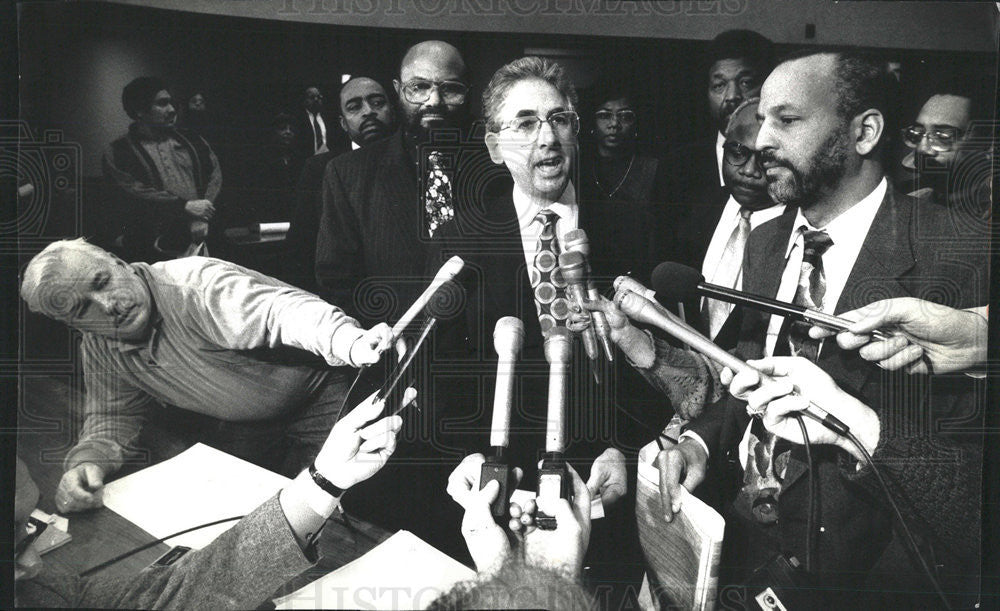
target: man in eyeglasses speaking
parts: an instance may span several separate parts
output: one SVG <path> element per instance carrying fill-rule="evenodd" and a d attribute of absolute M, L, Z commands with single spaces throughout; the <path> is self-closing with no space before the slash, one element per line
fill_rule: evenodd
<path fill-rule="evenodd" d="M 447 42 L 425 41 L 411 47 L 403 58 L 398 79 L 394 80 L 403 125 L 390 137 L 332 160 L 327 166 L 322 187 L 322 210 L 316 249 L 316 278 L 321 296 L 364 320 L 396 319 L 427 285 L 423 279 L 429 242 L 439 228 L 453 218 L 455 198 L 452 193 L 458 156 L 455 149 L 467 119 L 466 101 L 469 89 L 466 66 L 460 52 Z M 389 296 L 389 311 L 382 307 L 387 301 L 369 298 L 373 295 Z M 434 148 L 434 144 L 445 139 L 453 145 Z"/>

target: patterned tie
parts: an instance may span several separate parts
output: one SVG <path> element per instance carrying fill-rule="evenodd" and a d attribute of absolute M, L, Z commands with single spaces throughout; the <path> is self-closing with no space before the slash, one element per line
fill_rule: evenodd
<path fill-rule="evenodd" d="M 803 233 L 804 245 L 803 256 L 798 282 L 793 303 L 820 311 L 823 307 L 826 286 L 826 281 L 822 258 L 825 252 L 833 245 L 833 241 L 824 230 L 809 231 L 804 226 L 799 229 Z M 803 356 L 815 362 L 818 356 L 820 341 L 810 338 L 808 334 L 809 323 L 793 321 L 790 325 L 788 338 L 791 356 Z"/>
<path fill-rule="evenodd" d="M 425 222 L 429 237 L 433 237 L 435 231 L 454 217 L 453 201 L 451 180 L 444 170 L 444 161 L 442 155 L 435 151 L 431 151 L 428 156 L 428 171 L 424 199 Z"/>
<path fill-rule="evenodd" d="M 555 224 L 558 214 L 545 208 L 533 219 L 543 226 L 537 242 L 535 259 L 529 273 L 537 311 L 543 336 L 554 326 L 565 326 L 569 310 L 565 294 L 566 285 L 558 265 L 558 256 L 561 250 L 555 232 Z"/>
<path fill-rule="evenodd" d="M 741 272 L 746 243 L 751 230 L 750 217 L 753 211 L 745 207 L 740 207 L 738 224 L 733 230 L 727 242 L 714 275 L 711 279 L 711 283 L 729 288 L 736 288 Z M 732 304 L 723 301 L 712 299 L 706 299 L 703 314 L 709 324 L 710 338 L 714 338 L 722 328 L 733 308 Z"/>

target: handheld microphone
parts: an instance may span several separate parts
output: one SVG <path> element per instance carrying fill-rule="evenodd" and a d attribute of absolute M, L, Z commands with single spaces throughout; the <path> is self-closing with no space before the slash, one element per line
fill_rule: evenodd
<path fill-rule="evenodd" d="M 566 446 L 565 429 L 566 396 L 568 373 L 572 352 L 572 333 L 564 327 L 553 327 L 545 338 L 544 347 L 545 356 L 550 366 L 547 419 L 546 451 L 538 475 L 537 494 L 541 507 L 560 498 L 572 499 L 572 483 L 563 455 Z M 537 527 L 550 530 L 556 528 L 556 518 L 538 510 L 535 520 Z"/>
<path fill-rule="evenodd" d="M 497 481 L 501 487 L 496 500 L 491 504 L 491 513 L 496 518 L 502 518 L 507 514 L 510 496 L 516 486 L 513 471 L 510 467 L 506 453 L 509 443 L 509 429 L 514 387 L 514 370 L 517 357 L 523 346 L 524 334 L 524 325 L 520 319 L 508 316 L 497 321 L 493 337 L 495 349 L 498 355 L 496 381 L 490 438 L 491 452 L 481 467 L 480 490 L 490 481 Z"/>
<path fill-rule="evenodd" d="M 582 311 L 587 312 L 584 305 L 588 300 L 586 285 L 585 260 L 579 252 L 567 251 L 559 255 L 559 266 L 567 285 L 566 290 L 568 297 L 573 300 Z M 588 357 L 591 361 L 596 360 L 598 347 L 594 329 L 591 325 L 580 334 Z"/>
<path fill-rule="evenodd" d="M 652 283 L 657 295 L 670 294 L 673 298 L 683 301 L 696 296 L 702 296 L 739 305 L 839 332 L 847 330 L 854 322 L 813 309 L 704 282 L 704 277 L 695 269 L 673 262 L 665 262 L 658 265 L 653 272 Z M 888 335 L 876 329 L 871 335 L 881 340 L 889 339 Z"/>
<path fill-rule="evenodd" d="M 589 239 L 584 229 L 573 229 L 564 234 L 563 243 L 564 250 L 582 254 L 587 285 L 587 298 L 593 301 L 599 301 L 599 293 L 592 279 L 592 271 L 589 264 L 589 256 L 590 252 Z M 605 356 L 609 362 L 613 362 L 614 358 L 613 343 L 610 338 L 610 326 L 604 313 L 599 311 L 592 311 L 591 315 L 594 329 L 604 351 Z"/>
<path fill-rule="evenodd" d="M 746 363 L 718 346 L 679 319 L 671 313 L 658 307 L 643 297 L 630 291 L 622 290 L 615 294 L 615 304 L 632 319 L 654 326 L 671 335 L 718 364 L 729 368 L 735 372 L 750 371 L 758 371 Z M 846 437 L 850 432 L 849 428 L 841 421 L 810 400 L 809 405 L 803 412 L 836 433 Z M 758 372 L 762 384 L 775 381 L 772 377 Z"/>
<path fill-rule="evenodd" d="M 406 328 L 427 305 L 440 287 L 449 281 L 454 279 L 463 268 L 465 263 L 461 257 L 454 256 L 441 267 L 428 287 L 395 324 L 392 328 L 392 337 L 394 341 L 400 337 Z"/>

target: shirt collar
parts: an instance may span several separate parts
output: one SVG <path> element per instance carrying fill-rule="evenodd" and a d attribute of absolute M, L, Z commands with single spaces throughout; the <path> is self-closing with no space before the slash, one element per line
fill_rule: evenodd
<path fill-rule="evenodd" d="M 822 229 L 829 235 L 834 245 L 859 250 L 886 194 L 888 185 L 884 176 L 877 187 L 868 195 L 853 206 L 829 222 L 825 227 L 819 228 L 812 226 L 803 214 L 801 208 L 797 209 L 793 230 L 786 248 L 786 259 L 802 233 L 798 229 L 804 226 L 808 230 Z"/>
<path fill-rule="evenodd" d="M 515 183 L 513 193 L 513 200 L 519 226 L 522 232 L 532 223 L 537 215 L 544 208 L 554 211 L 561 219 L 571 218 L 577 205 L 575 190 L 573 182 L 569 181 L 560 198 L 554 202 L 544 202 L 533 198 L 526 193 Z"/>

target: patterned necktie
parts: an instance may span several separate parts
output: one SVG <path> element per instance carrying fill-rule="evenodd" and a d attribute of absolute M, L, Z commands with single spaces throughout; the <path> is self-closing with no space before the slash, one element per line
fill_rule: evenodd
<path fill-rule="evenodd" d="M 543 336 L 554 326 L 565 326 L 569 310 L 565 294 L 566 285 L 558 265 L 558 256 L 561 250 L 555 232 L 555 224 L 558 214 L 545 208 L 533 220 L 543 226 L 536 245 L 536 253 L 530 272 L 530 281 Z"/>
<path fill-rule="evenodd" d="M 317 115 L 312 115 L 312 123 L 314 131 L 314 153 L 319 151 L 323 145 L 323 141 L 321 129 L 319 125 Z"/>
<path fill-rule="evenodd" d="M 738 224 L 733 230 L 726 244 L 715 273 L 709 282 L 729 288 L 736 288 L 741 272 L 746 243 L 751 230 L 750 219 L 752 212 L 749 208 L 740 207 Z M 733 308 L 732 304 L 723 301 L 712 299 L 706 299 L 703 314 L 709 324 L 710 338 L 714 338 L 722 328 Z"/>
<path fill-rule="evenodd" d="M 428 154 L 428 169 L 424 199 L 425 222 L 429 237 L 433 237 L 435 231 L 444 224 L 453 218 L 454 214 L 451 180 L 444 170 L 444 163 L 440 153 L 433 151 Z"/>
<path fill-rule="evenodd" d="M 804 244 L 803 256 L 798 283 L 793 302 L 794 304 L 817 310 L 822 310 L 826 288 L 826 280 L 822 256 L 833 245 L 833 241 L 825 231 L 820 230 L 810 231 L 803 226 L 800 230 L 803 234 Z M 803 356 L 815 362 L 818 356 L 820 341 L 810 338 L 808 334 L 809 324 L 794 321 L 790 324 L 788 338 L 791 356 Z"/>

